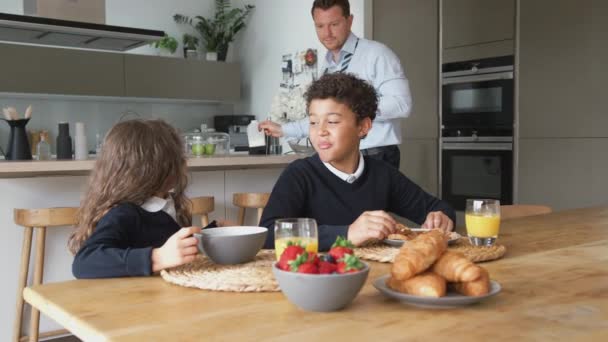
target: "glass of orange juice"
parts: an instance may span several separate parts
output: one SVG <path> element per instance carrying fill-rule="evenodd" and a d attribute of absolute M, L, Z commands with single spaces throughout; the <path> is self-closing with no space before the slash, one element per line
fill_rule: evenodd
<path fill-rule="evenodd" d="M 275 221 L 275 228 L 274 232 L 275 242 L 275 249 L 277 260 L 279 260 L 281 255 L 289 242 L 300 244 L 307 252 L 318 252 L 318 237 L 317 224 L 315 220 L 311 218 L 288 218 L 284 219 L 279 219 Z"/>
<path fill-rule="evenodd" d="M 491 199 L 467 199 L 466 203 L 465 220 L 466 228 L 470 243 L 476 246 L 493 246 L 499 234 L 500 220 L 500 204 L 499 200 Z"/>

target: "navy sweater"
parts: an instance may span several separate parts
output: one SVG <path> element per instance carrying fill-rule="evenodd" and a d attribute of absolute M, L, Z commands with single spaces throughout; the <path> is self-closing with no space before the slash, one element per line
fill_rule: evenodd
<path fill-rule="evenodd" d="M 171 236 L 181 228 L 172 217 L 163 211 L 155 212 L 148 212 L 135 204 L 125 203 L 112 208 L 98 223 L 93 233 L 85 242 L 74 258 L 72 269 L 73 275 L 77 278 L 100 278 L 134 276 L 145 276 L 152 274 L 151 253 L 153 248 L 161 247 L 167 240 Z"/>
<path fill-rule="evenodd" d="M 354 222 L 364 211 L 381 210 L 394 213 L 419 224 L 424 222 L 428 213 L 434 211 L 442 211 L 455 222 L 455 213 L 448 204 L 427 193 L 397 170 L 383 161 L 365 157 L 365 166 L 363 174 L 351 185 L 331 173 L 316 154 L 310 157 L 294 161 L 284 171 L 275 185 L 263 213 L 260 225 L 269 228 L 264 248 L 274 248 L 274 223 L 276 219 L 304 217 L 314 218 L 317 222 L 319 237 L 319 251 L 327 251 L 338 236 L 347 236 L 348 226 Z"/>

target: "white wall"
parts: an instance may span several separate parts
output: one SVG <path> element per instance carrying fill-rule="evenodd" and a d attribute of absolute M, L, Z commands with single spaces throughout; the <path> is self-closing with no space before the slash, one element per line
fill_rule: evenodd
<path fill-rule="evenodd" d="M 236 5 L 240 3 L 254 3 L 256 7 L 248 21 L 248 25 L 231 46 L 231 51 L 242 64 L 242 102 L 235 108 L 236 113 L 255 115 L 259 119 L 264 119 L 269 115 L 271 100 L 278 90 L 281 76 L 280 69 L 281 58 L 283 54 L 303 50 L 307 48 L 316 48 L 321 59 L 326 50 L 318 41 L 310 12 L 312 1 L 292 0 L 260 0 L 253 2 L 245 0 L 232 1 Z M 353 32 L 360 37 L 364 37 L 365 18 L 364 9 L 369 0 L 350 0 L 351 10 L 354 16 Z"/>

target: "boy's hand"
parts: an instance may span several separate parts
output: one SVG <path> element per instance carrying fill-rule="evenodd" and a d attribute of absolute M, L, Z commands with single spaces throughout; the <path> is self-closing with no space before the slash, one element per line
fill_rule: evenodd
<path fill-rule="evenodd" d="M 261 131 L 263 130 L 265 134 L 270 136 L 277 137 L 282 137 L 283 135 L 283 131 L 281 125 L 276 123 L 269 120 L 265 120 L 258 124 L 258 130 Z"/>
<path fill-rule="evenodd" d="M 384 211 L 380 210 L 376 211 L 367 211 L 358 217 L 356 221 L 349 226 L 347 238 L 356 246 L 359 246 L 365 242 L 372 239 L 385 239 L 390 234 L 394 233 L 396 222 L 393 217 Z"/>
<path fill-rule="evenodd" d="M 152 252 L 152 271 L 157 272 L 164 269 L 181 265 L 193 261 L 198 251 L 197 245 L 198 243 L 197 239 L 192 235 L 201 231 L 201 227 L 190 227 L 182 228 L 169 238 L 162 247 L 153 249 Z"/>
<path fill-rule="evenodd" d="M 429 229 L 441 229 L 444 231 L 449 232 L 453 230 L 454 224 L 452 220 L 446 215 L 440 211 L 436 211 L 434 212 L 430 212 L 421 227 Z"/>

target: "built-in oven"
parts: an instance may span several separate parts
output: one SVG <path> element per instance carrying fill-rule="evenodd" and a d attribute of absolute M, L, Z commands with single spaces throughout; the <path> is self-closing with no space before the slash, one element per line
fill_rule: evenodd
<path fill-rule="evenodd" d="M 465 210 L 466 198 L 490 198 L 500 200 L 501 204 L 512 204 L 513 200 L 513 138 L 508 136 L 460 136 L 442 137 L 441 151 L 442 155 L 441 188 L 442 198 L 452 205 L 455 210 Z"/>
<path fill-rule="evenodd" d="M 513 56 L 498 57 L 462 62 L 447 63 L 442 65 L 442 127 L 465 129 L 469 128 L 479 130 L 488 129 L 512 129 L 513 125 L 514 87 L 513 70 Z"/>

